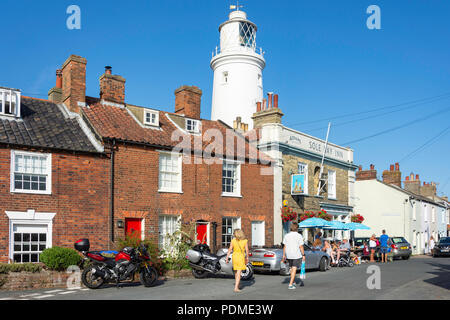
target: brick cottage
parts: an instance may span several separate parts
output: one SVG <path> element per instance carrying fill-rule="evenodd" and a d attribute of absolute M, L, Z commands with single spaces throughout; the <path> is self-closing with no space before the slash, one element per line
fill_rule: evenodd
<path fill-rule="evenodd" d="M 253 245 L 273 245 L 273 177 L 271 173 L 271 159 L 250 145 L 245 137 L 222 122 L 200 119 L 201 90 L 193 86 L 182 86 L 175 91 L 175 109 L 173 113 L 125 103 L 125 78 L 112 74 L 110 66 L 100 78 L 100 97 L 86 97 L 86 59 L 72 54 L 57 72 L 57 85 L 49 91 L 49 101 L 22 97 L 16 104 L 23 114 L 2 114 L 0 132 L 0 202 L 1 260 L 35 261 L 43 248 L 51 246 L 71 246 L 79 237 L 88 237 L 96 248 L 113 248 L 116 240 L 135 230 L 142 239 L 150 239 L 161 246 L 167 242 L 167 235 L 175 231 L 182 222 L 195 221 L 198 240 L 205 242 L 215 249 L 229 245 L 234 228 L 242 228 Z M 232 141 L 233 146 L 228 148 L 216 143 L 221 140 Z M 13 101 L 12 96 L 5 94 L 2 101 Z M 183 145 L 183 153 L 179 152 L 179 145 Z"/>

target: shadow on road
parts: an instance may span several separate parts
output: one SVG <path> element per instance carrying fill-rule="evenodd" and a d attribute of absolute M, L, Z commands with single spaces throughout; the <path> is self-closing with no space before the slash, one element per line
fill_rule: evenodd
<path fill-rule="evenodd" d="M 436 277 L 429 279 L 424 280 L 424 282 L 449 290 L 450 290 L 450 265 L 446 264 L 439 263 L 438 259 L 446 259 L 444 258 L 433 258 L 437 260 L 435 261 L 437 262 L 427 263 L 430 265 L 438 268 L 440 269 L 427 273 L 435 275 Z"/>
<path fill-rule="evenodd" d="M 138 281 L 134 281 L 136 282 L 120 282 L 119 284 L 119 288 L 137 287 L 140 286 L 145 287 Z M 107 283 L 100 287 L 99 289 L 108 288 L 115 288 L 117 284 L 113 283 Z M 153 287 L 157 287 L 163 285 L 165 282 L 165 280 L 158 279 Z"/>

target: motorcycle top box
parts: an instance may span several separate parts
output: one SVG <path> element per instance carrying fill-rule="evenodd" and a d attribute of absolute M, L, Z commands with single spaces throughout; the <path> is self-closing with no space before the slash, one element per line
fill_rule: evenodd
<path fill-rule="evenodd" d="M 187 258 L 190 262 L 195 263 L 199 262 L 202 256 L 201 252 L 191 249 L 187 251 L 186 256 L 186 260 Z"/>
<path fill-rule="evenodd" d="M 81 239 L 77 241 L 76 241 L 74 245 L 74 246 L 77 251 L 84 252 L 89 251 L 90 245 L 89 239 Z"/>

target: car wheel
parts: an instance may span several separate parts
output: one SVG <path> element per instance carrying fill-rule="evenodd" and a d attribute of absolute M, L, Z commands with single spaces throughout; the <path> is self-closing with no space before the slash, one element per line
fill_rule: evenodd
<path fill-rule="evenodd" d="M 408 260 L 410 257 L 410 255 L 406 256 L 403 256 L 402 259 L 404 260 Z"/>
<path fill-rule="evenodd" d="M 326 257 L 322 257 L 319 264 L 319 269 L 321 272 L 325 272 L 327 270 L 328 264 L 328 259 Z"/>

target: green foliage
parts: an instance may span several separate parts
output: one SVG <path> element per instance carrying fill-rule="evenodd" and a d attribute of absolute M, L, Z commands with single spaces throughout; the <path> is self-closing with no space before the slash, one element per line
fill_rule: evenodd
<path fill-rule="evenodd" d="M 79 254 L 75 250 L 70 248 L 57 247 L 53 247 L 44 250 L 40 256 L 40 261 L 44 263 L 47 268 L 51 270 L 63 271 L 67 269 L 70 265 L 79 265 L 81 262 L 81 258 Z"/>
<path fill-rule="evenodd" d="M 34 272 L 39 272 L 43 269 L 41 264 L 33 263 L 22 263 L 24 264 L 19 263 L 5 264 L 1 263 L 3 264 L 0 264 L 0 274 L 6 274 L 10 272 L 31 272 L 36 273 Z"/>
<path fill-rule="evenodd" d="M 119 251 L 126 247 L 130 247 L 137 248 L 142 244 L 145 246 L 150 257 L 151 263 L 158 271 L 160 275 L 165 271 L 163 262 L 160 257 L 160 253 L 157 245 L 156 245 L 149 240 L 141 240 L 139 236 L 135 233 L 130 234 L 132 235 L 128 235 L 124 238 L 118 239 L 117 242 L 116 249 Z"/>
<path fill-rule="evenodd" d="M 187 222 L 182 223 L 179 221 L 180 228 L 172 234 L 166 234 L 166 244 L 162 250 L 161 258 L 163 259 L 163 265 L 165 270 L 180 270 L 189 268 L 189 263 L 185 257 L 187 252 L 196 242 L 196 222 L 192 220 Z"/>

